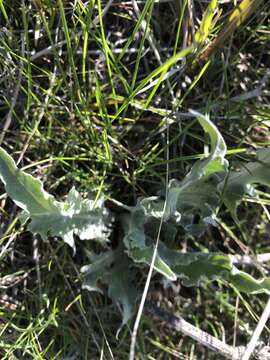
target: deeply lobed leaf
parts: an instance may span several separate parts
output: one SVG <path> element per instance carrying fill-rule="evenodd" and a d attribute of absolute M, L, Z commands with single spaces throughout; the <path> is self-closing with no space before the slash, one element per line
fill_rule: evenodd
<path fill-rule="evenodd" d="M 209 135 L 211 144 L 211 153 L 204 159 L 196 162 L 190 171 L 182 181 L 170 180 L 166 207 L 163 215 L 164 199 L 157 197 L 152 197 L 139 200 L 136 206 L 132 209 L 129 217 L 125 217 L 124 222 L 125 233 L 124 242 L 129 256 L 137 263 L 151 264 L 154 248 L 154 241 L 158 235 L 158 229 L 162 221 L 159 244 L 154 269 L 171 281 L 179 277 L 188 285 L 196 285 L 202 280 L 206 279 L 211 280 L 219 278 L 224 279 L 242 291 L 249 293 L 265 291 L 270 292 L 270 282 L 268 278 L 257 280 L 244 272 L 239 270 L 233 265 L 229 256 L 221 254 L 205 253 L 192 253 L 182 254 L 170 248 L 166 244 L 174 243 L 179 224 L 190 234 L 199 235 L 204 231 L 207 224 L 213 224 L 218 209 L 222 201 L 234 212 L 238 202 L 246 192 L 251 194 L 252 184 L 258 183 L 270 186 L 270 154 L 269 149 L 258 150 L 257 161 L 246 164 L 245 168 L 239 172 L 228 172 L 228 163 L 225 158 L 226 150 L 226 145 L 216 126 L 207 117 L 196 112 L 191 111 L 198 119 L 205 132 Z"/>
<path fill-rule="evenodd" d="M 157 230 L 161 221 L 163 222 L 162 227 L 166 227 L 166 234 L 170 233 L 173 242 L 176 234 L 176 226 L 180 225 L 189 233 L 196 235 L 200 235 L 204 230 L 208 223 L 213 223 L 220 201 L 220 194 L 217 186 L 225 176 L 229 164 L 225 158 L 226 150 L 226 145 L 221 135 L 215 125 L 210 121 L 208 117 L 193 111 L 190 112 L 197 117 L 204 130 L 209 136 L 211 144 L 211 152 L 206 158 L 195 163 L 191 170 L 181 182 L 173 180 L 169 183 L 168 194 L 165 207 L 165 200 L 157 197 L 152 197 L 139 200 L 136 206 L 131 211 L 129 218 L 125 217 L 124 221 L 125 233 L 124 242 L 128 250 L 128 253 L 134 261 L 142 263 L 148 263 L 152 253 L 153 253 L 152 244 L 157 235 Z M 170 279 L 176 279 L 176 274 L 158 253 L 156 259 L 154 266 L 156 270 Z M 146 228 L 151 229 L 152 234 L 146 234 Z M 168 243 L 168 239 L 163 240 Z M 159 219 L 158 223 L 155 219 Z M 164 206 L 165 210 L 163 215 Z"/>
<path fill-rule="evenodd" d="M 136 297 L 136 289 L 134 284 L 135 274 L 130 267 L 130 262 L 127 256 L 123 252 L 120 248 L 114 251 L 110 251 L 94 257 L 91 264 L 84 266 L 81 270 L 84 275 L 83 287 L 89 291 L 95 291 L 102 292 L 101 284 L 106 285 L 108 290 L 109 297 L 116 303 L 120 304 L 122 308 L 122 323 L 117 333 L 121 330 L 121 329 L 129 320 L 132 316 L 134 312 Z"/>
<path fill-rule="evenodd" d="M 73 187 L 68 194 L 66 202 L 58 202 L 54 197 L 44 190 L 42 183 L 31 175 L 19 169 L 10 155 L 4 149 L 0 148 L 0 177 L 4 184 L 7 193 L 19 207 L 25 210 L 21 217 L 25 222 L 30 218 L 29 230 L 40 235 L 45 239 L 48 235 L 61 237 L 75 250 L 74 235 L 78 235 L 81 239 L 96 240 L 102 242 L 106 241 L 110 231 L 110 223 L 111 219 L 108 211 L 104 205 L 103 200 L 98 200 L 95 204 L 94 200 L 83 199 Z"/>

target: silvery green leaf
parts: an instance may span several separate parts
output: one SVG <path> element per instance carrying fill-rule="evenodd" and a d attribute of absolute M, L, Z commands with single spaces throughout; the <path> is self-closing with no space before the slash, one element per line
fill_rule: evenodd
<path fill-rule="evenodd" d="M 223 199 L 226 205 L 236 217 L 236 210 L 238 204 L 245 194 L 250 194 L 248 195 L 254 196 L 256 193 L 255 189 L 253 185 L 255 184 L 259 184 L 267 186 L 270 186 L 270 151 L 269 147 L 264 149 L 260 149 L 257 151 L 256 158 L 254 161 L 244 164 L 243 165 L 240 171 L 235 171 L 229 172 L 228 176 L 219 186 L 220 192 L 223 192 Z"/>
<path fill-rule="evenodd" d="M 186 258 L 184 263 L 181 263 L 181 257 L 176 261 L 174 266 L 171 265 L 175 273 L 177 273 L 187 286 L 192 285 L 198 285 L 199 282 L 207 280 L 214 280 L 218 279 L 227 281 L 230 284 L 234 286 L 241 292 L 248 293 L 262 293 L 262 292 L 270 294 L 270 278 L 262 278 L 258 280 L 247 273 L 236 268 L 232 263 L 231 258 L 227 255 L 211 253 L 196 253 L 196 257 L 193 253 L 191 254 L 185 254 Z M 191 259 L 187 262 L 190 255 Z"/>
<path fill-rule="evenodd" d="M 101 242 L 105 242 L 110 232 L 110 216 L 103 203 L 103 200 L 96 201 L 82 198 L 74 188 L 70 190 L 66 202 L 59 202 L 54 197 L 44 190 L 42 183 L 31 175 L 19 169 L 10 155 L 4 149 L 0 148 L 0 178 L 4 182 L 7 193 L 18 206 L 24 210 L 21 216 L 22 222 L 25 223 L 30 217 L 31 221 L 28 228 L 34 233 L 39 233 L 44 239 L 48 236 L 59 236 L 75 250 L 74 235 L 78 235 L 81 239 L 96 240 Z"/>
<path fill-rule="evenodd" d="M 190 177 L 191 178 L 194 174 L 195 178 L 203 176 L 207 176 L 214 173 L 217 173 L 226 171 L 228 167 L 228 162 L 225 158 L 226 153 L 227 149 L 225 142 L 222 136 L 216 126 L 210 120 L 208 115 L 204 115 L 192 110 L 189 112 L 198 118 L 197 119 L 210 139 L 211 152 L 206 158 L 200 161 L 196 162 L 191 171 L 186 177 L 185 181 L 188 182 Z"/>
<path fill-rule="evenodd" d="M 146 244 L 145 243 L 144 223 L 146 222 L 146 218 L 147 216 L 144 208 L 139 201 L 137 205 L 131 210 L 129 215 L 125 214 L 122 217 L 122 223 L 124 230 L 125 234 L 124 239 L 124 243 L 127 249 L 134 248 L 144 248 Z"/>
<path fill-rule="evenodd" d="M 198 286 L 203 281 L 224 280 L 235 287 L 240 291 L 246 293 L 262 293 L 262 292 L 270 294 L 270 278 L 264 277 L 265 278 L 256 279 L 247 273 L 238 269 L 233 263 L 231 257 L 228 255 L 216 253 L 198 252 L 186 253 L 182 253 L 176 250 L 169 249 L 164 243 L 160 242 L 158 251 L 159 255 L 163 262 L 167 264 L 172 270 L 176 277 L 181 279 L 186 286 Z M 147 262 L 150 263 L 153 252 L 153 248 L 151 253 L 149 253 L 147 257 Z M 170 278 L 165 275 L 168 279 Z"/>
<path fill-rule="evenodd" d="M 234 286 L 240 291 L 246 293 L 262 293 L 262 292 L 270 294 L 270 278 L 264 277 L 265 278 L 256 279 L 249 274 L 240 270 L 233 265 L 231 257 L 228 255 L 216 253 L 196 252 L 188 253 L 184 253 L 168 248 L 161 240 L 158 247 L 158 257 L 157 262 L 161 263 L 157 267 L 155 264 L 155 270 L 156 270 L 170 280 L 175 280 L 176 278 L 180 278 L 186 286 L 197 286 L 203 281 L 211 281 L 219 279 L 225 281 Z M 143 262 L 150 265 L 153 254 L 153 247 L 147 247 L 144 249 L 136 249 L 132 250 L 132 259 L 136 262 Z"/>
<path fill-rule="evenodd" d="M 99 285 L 99 281 L 104 283 L 104 278 L 106 279 L 108 275 L 109 270 L 111 266 L 115 260 L 115 252 L 111 251 L 107 251 L 99 255 L 94 256 L 91 260 L 92 260 L 91 264 L 83 266 L 81 269 L 84 279 L 82 287 L 90 291 L 94 291 L 103 292 Z"/>
<path fill-rule="evenodd" d="M 129 217 L 125 216 L 123 219 L 123 223 L 126 234 L 124 238 L 124 243 L 128 251 L 127 250 L 128 255 L 136 262 L 139 263 L 151 264 L 151 260 L 153 255 L 153 241 L 155 234 L 157 237 L 158 223 L 153 216 L 152 207 L 149 211 L 148 205 L 150 203 L 141 201 L 137 205 L 131 213 Z M 176 280 L 176 276 L 166 263 L 160 258 L 158 253 L 154 265 L 154 269 L 171 280 Z M 157 232 L 151 236 L 145 236 L 145 227 L 150 226 L 152 231 Z M 145 203 L 147 208 L 151 215 L 148 215 L 147 211 L 141 203 Z M 176 233 L 172 229 L 171 233 L 174 238 Z M 151 243 L 148 247 L 147 242 Z"/>
<path fill-rule="evenodd" d="M 108 275 L 106 280 L 108 284 L 108 294 L 111 299 L 116 303 L 120 304 L 122 309 L 122 321 L 121 325 L 118 329 L 116 336 L 117 336 L 124 325 L 130 320 L 134 313 L 137 293 L 134 283 L 135 279 L 134 273 L 130 268 L 130 262 L 127 256 L 121 256 L 116 262 Z"/>
<path fill-rule="evenodd" d="M 164 199 L 156 197 L 151 197 L 139 200 L 136 206 L 130 210 L 130 216 L 125 216 L 124 225 L 125 234 L 124 243 L 128 251 L 128 255 L 136 262 L 145 263 L 149 264 L 153 251 L 153 243 L 158 235 L 158 230 L 162 220 L 161 235 L 161 240 L 165 243 L 172 242 L 177 232 L 176 227 L 180 225 L 189 233 L 195 235 L 201 235 L 204 231 L 207 224 L 214 224 L 216 212 L 220 203 L 220 193 L 218 189 L 218 185 L 223 179 L 227 171 L 228 164 L 225 158 L 226 150 L 226 145 L 221 135 L 215 125 L 210 121 L 208 117 L 193 111 L 190 112 L 197 118 L 204 130 L 209 135 L 211 146 L 211 153 L 204 159 L 196 162 L 193 166 L 191 170 L 182 181 L 171 180 L 169 184 L 166 208 Z M 166 276 L 169 279 L 175 279 L 175 274 L 169 263 L 161 256 L 159 248 L 155 264 L 155 270 Z"/>
<path fill-rule="evenodd" d="M 134 312 L 136 297 L 136 290 L 134 284 L 134 274 L 130 266 L 130 262 L 127 256 L 119 249 L 107 252 L 97 256 L 90 265 L 84 266 L 81 270 L 84 276 L 83 287 L 89 291 L 97 291 L 102 292 L 100 284 L 106 285 L 108 288 L 108 295 L 115 303 L 120 304 L 122 311 L 122 323 L 117 332 L 117 335 L 121 329 L 129 320 L 132 316 Z"/>
<path fill-rule="evenodd" d="M 45 191 L 40 180 L 36 179 L 31 175 L 26 173 L 18 168 L 12 158 L 4 149 L 0 147 L 0 177 L 5 186 L 7 193 L 17 205 L 29 214 L 34 214 L 42 216 L 48 213 L 55 214 L 59 214 L 59 204 L 52 195 Z"/>
<path fill-rule="evenodd" d="M 200 219 L 199 227 L 204 228 L 204 218 L 209 218 L 214 217 L 219 203 L 220 196 L 216 185 L 224 179 L 229 164 L 225 158 L 226 152 L 226 145 L 223 138 L 215 125 L 210 121 L 209 117 L 192 110 L 189 111 L 196 117 L 203 128 L 205 133 L 209 135 L 211 148 L 211 152 L 205 159 L 195 162 L 191 170 L 182 181 L 171 180 L 169 187 L 167 205 L 165 218 L 172 216 L 178 217 L 181 213 L 181 220 L 182 224 L 188 231 L 192 231 L 192 226 L 194 222 L 194 216 L 199 215 Z M 198 228 L 198 225 L 193 228 Z"/>
<path fill-rule="evenodd" d="M 100 242 L 106 241 L 111 230 L 110 225 L 111 218 L 107 209 L 105 208 L 103 199 L 98 199 L 96 202 L 92 199 L 83 199 L 74 187 L 70 191 L 65 202 L 61 203 L 62 221 L 63 228 L 67 231 L 71 230 L 75 234 L 79 236 L 81 240 L 96 240 Z M 59 229 L 59 233 L 63 230 Z M 56 224 L 55 229 L 58 228 Z"/>
<path fill-rule="evenodd" d="M 152 260 L 153 254 L 153 250 L 154 252 L 153 246 L 148 246 L 150 247 L 146 247 L 143 249 L 139 249 L 137 248 L 133 249 L 128 252 L 129 255 L 135 262 L 140 263 L 145 263 L 149 265 L 150 265 Z M 175 273 L 170 267 L 168 262 L 164 262 L 166 261 L 161 257 L 159 252 L 158 251 L 156 258 L 155 257 L 154 269 L 168 279 L 174 281 L 177 279 L 177 275 Z"/>

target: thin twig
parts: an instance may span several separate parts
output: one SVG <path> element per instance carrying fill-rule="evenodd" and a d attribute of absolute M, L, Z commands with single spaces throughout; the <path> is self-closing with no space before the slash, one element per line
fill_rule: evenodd
<path fill-rule="evenodd" d="M 135 350 L 137 335 L 138 330 L 145 303 L 153 272 L 158 249 L 159 242 L 163 220 L 167 203 L 167 196 L 166 197 L 163 209 L 162 215 L 159 226 L 157 238 L 155 244 L 150 266 L 144 288 L 142 296 L 137 314 L 134 325 L 131 337 L 129 360 L 134 360 L 135 356 Z M 149 32 L 148 33 L 148 40 L 151 47 L 159 63 L 161 63 L 161 59 L 158 51 L 154 44 L 154 42 Z M 137 18 L 141 16 L 136 0 L 132 0 L 134 10 L 136 14 Z M 147 24 L 143 19 L 141 27 L 143 31 L 147 31 Z M 166 195 L 167 195 L 168 175 L 168 161 L 167 161 L 166 184 Z M 169 81 L 167 80 L 170 90 L 171 88 Z M 168 157 L 169 155 L 167 150 L 167 160 L 169 160 Z M 168 140 L 168 131 L 167 133 L 167 142 Z M 173 96 L 172 92 L 171 94 L 172 98 Z"/>
<path fill-rule="evenodd" d="M 233 347 L 225 343 L 209 334 L 201 330 L 195 326 L 189 323 L 181 317 L 173 315 L 168 312 L 161 309 L 153 304 L 147 303 L 145 306 L 145 310 L 149 313 L 159 318 L 160 320 L 165 321 L 166 325 L 190 337 L 202 345 L 212 350 L 228 359 L 235 360 L 241 360 L 241 357 L 244 351 L 245 347 L 241 346 L 237 347 Z"/>
<path fill-rule="evenodd" d="M 259 338 L 261 334 L 270 315 L 270 296 L 265 307 L 260 319 L 252 336 L 249 343 L 248 344 L 244 353 L 242 360 L 249 360 L 258 342 Z M 270 219 L 270 215 L 267 208 L 263 205 L 262 206 L 268 219 L 269 221 Z"/>
<path fill-rule="evenodd" d="M 163 310 L 148 301 L 145 305 L 145 311 L 163 321 L 167 324 L 166 325 L 190 337 L 200 344 L 204 346 L 217 353 L 218 359 L 222 356 L 228 359 L 233 360 L 245 360 L 250 359 L 242 357 L 246 348 L 243 346 L 239 346 L 235 347 L 227 344 L 207 333 L 201 330 L 195 326 L 186 321 L 182 317 L 173 315 L 168 312 Z M 270 360 L 270 346 L 261 346 L 261 347 L 252 352 L 253 357 L 259 360 Z M 260 329 L 256 330 L 256 342 L 252 343 L 257 346 L 258 340 L 257 342 Z M 268 316 L 265 310 L 261 318 L 266 318 L 264 314 Z M 262 327 L 266 324 L 261 324 Z M 270 304 L 270 299 L 268 303 Z"/>
<path fill-rule="evenodd" d="M 256 263 L 262 263 L 269 262 L 270 260 L 270 253 L 262 253 L 264 254 L 250 255 L 229 255 L 233 263 L 233 264 L 244 265 L 256 265 Z"/>
<path fill-rule="evenodd" d="M 237 296 L 236 299 L 235 309 L 234 326 L 233 343 L 234 348 L 236 345 L 237 334 L 238 322 L 238 318 L 239 302 L 239 296 Z"/>
<path fill-rule="evenodd" d="M 255 349 L 257 345 L 259 338 L 261 334 L 270 315 L 270 296 L 260 319 L 252 336 L 249 343 L 248 344 L 241 360 L 249 360 Z"/>

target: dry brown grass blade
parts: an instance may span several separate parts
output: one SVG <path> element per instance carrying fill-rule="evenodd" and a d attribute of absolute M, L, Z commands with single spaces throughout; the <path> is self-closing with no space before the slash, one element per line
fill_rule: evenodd
<path fill-rule="evenodd" d="M 213 53 L 223 48 L 226 41 L 234 32 L 237 28 L 239 26 L 250 16 L 255 12 L 258 7 L 262 2 L 262 0 L 242 0 L 240 4 L 236 6 L 229 16 L 227 21 L 220 33 L 202 52 L 197 61 L 201 65 L 205 63 Z"/>

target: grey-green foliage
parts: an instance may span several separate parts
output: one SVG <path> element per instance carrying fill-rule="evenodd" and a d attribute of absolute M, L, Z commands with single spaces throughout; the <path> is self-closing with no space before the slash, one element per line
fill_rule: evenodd
<path fill-rule="evenodd" d="M 126 324 L 133 314 L 136 298 L 136 289 L 134 283 L 135 274 L 130 267 L 131 264 L 127 256 L 123 253 L 123 249 L 119 247 L 117 250 L 111 251 L 111 250 L 96 256 L 92 255 L 91 264 L 84 266 L 81 270 L 84 275 L 84 279 L 83 288 L 84 288 L 90 291 L 94 291 L 103 292 L 100 283 L 107 286 L 107 291 L 109 296 L 115 303 L 119 303 L 122 307 L 123 310 L 122 315 L 122 324 L 118 331 Z"/>
<path fill-rule="evenodd" d="M 44 239 L 48 236 L 59 236 L 75 250 L 74 238 L 74 234 L 78 235 L 82 240 L 87 239 L 94 239 L 101 242 L 106 241 L 110 232 L 110 216 L 108 210 L 104 207 L 103 200 L 96 201 L 88 199 L 83 199 L 73 187 L 69 193 L 65 202 L 58 202 L 54 197 L 44 190 L 43 186 L 40 180 L 35 178 L 31 175 L 19 169 L 10 155 L 4 149 L 0 148 L 0 176 L 5 186 L 7 193 L 13 200 L 23 211 L 21 218 L 25 223 L 29 218 L 31 221 L 28 228 L 34 233 L 39 233 Z"/>
<path fill-rule="evenodd" d="M 237 205 L 245 194 L 249 194 L 251 196 L 255 196 L 256 192 L 253 185 L 257 183 L 263 185 L 270 186 L 270 149 L 266 148 L 257 150 L 255 161 L 246 164 L 242 164 L 240 171 L 234 171 L 229 173 L 228 179 L 225 179 L 219 186 L 219 190 L 223 191 L 224 188 L 224 201 L 227 207 L 230 209 L 234 216 L 236 216 Z"/>
<path fill-rule="evenodd" d="M 226 145 L 221 135 L 214 124 L 210 120 L 208 116 L 204 116 L 192 110 L 192 114 L 197 117 L 206 134 L 209 136 L 211 145 L 211 152 L 205 159 L 196 162 L 193 166 L 191 170 L 181 182 L 174 180 L 169 183 L 168 198 L 166 206 L 165 218 L 174 217 L 179 219 L 179 223 L 189 232 L 198 235 L 205 229 L 205 223 L 213 222 L 220 200 L 217 184 L 223 179 L 227 171 L 228 163 L 225 158 L 226 150 Z M 199 219 L 195 225 L 195 216 Z"/>
<path fill-rule="evenodd" d="M 242 171 L 236 172 L 228 172 L 228 161 L 225 159 L 226 145 L 216 126 L 207 117 L 192 111 L 209 137 L 211 145 L 211 153 L 204 159 L 196 162 L 190 171 L 182 181 L 171 180 L 168 187 L 167 203 L 163 198 L 155 197 L 140 199 L 137 204 L 131 211 L 130 216 L 123 219 L 125 231 L 124 242 L 130 257 L 136 262 L 150 264 L 153 256 L 154 244 L 161 222 L 162 224 L 158 249 L 154 265 L 154 269 L 172 281 L 179 277 L 184 278 L 186 283 L 192 285 L 198 284 L 199 280 L 222 278 L 235 285 L 239 290 L 249 292 L 270 291 L 269 280 L 267 279 L 257 281 L 249 275 L 239 270 L 233 265 L 229 256 L 220 254 L 206 253 L 190 253 L 184 254 L 169 248 L 168 244 L 174 244 L 179 225 L 189 234 L 198 235 L 202 234 L 208 224 L 214 224 L 216 215 L 222 201 L 235 213 L 237 204 L 246 192 L 251 194 L 251 184 L 258 183 L 265 185 L 270 185 L 270 153 L 269 149 L 260 150 L 257 154 L 258 159 L 246 165 Z"/>
<path fill-rule="evenodd" d="M 213 223 L 220 200 L 220 196 L 217 185 L 225 176 L 228 166 L 227 160 L 225 159 L 226 149 L 226 145 L 221 135 L 213 123 L 207 117 L 193 111 L 193 115 L 197 117 L 205 132 L 209 135 L 211 146 L 211 152 L 206 158 L 195 163 L 191 170 L 181 182 L 173 180 L 169 183 L 168 190 L 167 201 L 156 197 L 141 199 L 131 212 L 129 219 L 125 219 L 124 224 L 126 231 L 126 235 L 124 241 L 130 256 L 137 262 L 142 262 L 150 263 L 153 251 L 153 241 L 157 235 L 157 219 L 163 222 L 162 227 L 166 226 L 164 243 L 173 242 L 176 234 L 176 227 L 180 225 L 189 233 L 196 235 L 200 235 L 204 230 L 207 223 Z M 159 250 L 154 265 L 155 269 L 172 280 L 175 280 L 177 276 L 173 271 L 168 261 L 164 261 Z M 149 229 L 148 233 L 144 233 L 146 228 Z M 170 234 L 171 239 L 165 238 Z"/>
<path fill-rule="evenodd" d="M 126 235 L 124 241 L 130 255 L 136 262 L 147 263 L 151 262 L 151 255 L 153 252 L 153 240 L 157 235 L 154 229 L 157 229 L 158 225 L 155 219 L 162 219 L 164 232 L 171 237 L 170 242 L 172 242 L 176 234 L 176 227 L 180 225 L 189 233 L 196 235 L 200 235 L 204 230 L 207 223 L 213 223 L 220 200 L 220 196 L 217 185 L 224 177 L 228 167 L 228 163 L 225 158 L 226 150 L 226 145 L 221 135 L 215 126 L 207 117 L 193 111 L 193 115 L 197 117 L 204 130 L 209 136 L 211 144 L 211 153 L 204 159 L 195 163 L 191 170 L 182 181 L 172 180 L 169 182 L 167 201 L 156 197 L 145 198 L 140 200 L 131 212 L 130 217 L 126 217 L 123 222 L 126 230 Z M 154 266 L 156 270 L 171 280 L 175 280 L 177 276 L 172 270 L 168 263 L 164 262 L 158 251 Z M 152 231 L 152 235 L 145 234 L 145 227 Z M 164 240 L 168 244 L 168 238 Z M 196 217 L 199 220 L 195 223 Z"/>
<path fill-rule="evenodd" d="M 156 237 L 160 234 L 157 254 L 154 265 L 155 270 L 171 281 L 180 278 L 188 285 L 196 285 L 204 279 L 211 280 L 221 278 L 234 286 L 239 290 L 247 293 L 270 292 L 270 278 L 264 278 L 257 280 L 234 266 L 229 256 L 223 254 L 194 252 L 183 254 L 175 249 L 175 241 L 180 227 L 186 232 L 195 236 L 202 234 L 209 223 L 213 225 L 220 206 L 223 202 L 235 218 L 238 204 L 245 194 L 256 195 L 254 184 L 270 185 L 270 149 L 258 149 L 256 160 L 243 165 L 239 171 L 228 171 L 228 162 L 225 158 L 226 144 L 217 128 L 208 117 L 192 111 L 210 139 L 211 152 L 203 159 L 196 162 L 182 181 L 172 179 L 169 183 L 166 200 L 161 197 L 152 197 L 139 199 L 135 207 L 125 207 L 126 213 L 121 217 L 124 231 L 124 238 L 120 239 L 117 250 L 108 250 L 98 255 L 92 255 L 89 265 L 83 267 L 84 280 L 83 287 L 91 291 L 102 291 L 106 289 L 111 299 L 122 306 L 123 314 L 122 326 L 126 323 L 132 315 L 136 298 L 135 279 L 137 267 L 151 263 Z M 14 161 L 6 151 L 0 148 L 0 176 L 9 195 L 24 212 L 20 219 L 31 220 L 28 229 L 35 233 L 39 233 L 44 239 L 47 235 L 60 236 L 75 250 L 74 233 L 83 239 L 105 242 L 110 234 L 112 219 L 102 200 L 95 201 L 82 198 L 75 188 L 71 189 L 65 201 L 61 203 L 44 190 L 41 182 L 18 168 Z"/>

